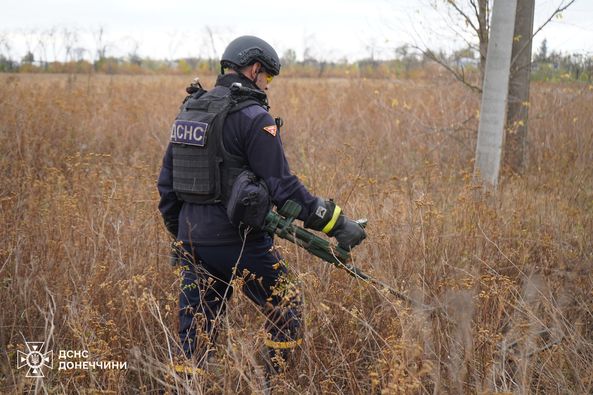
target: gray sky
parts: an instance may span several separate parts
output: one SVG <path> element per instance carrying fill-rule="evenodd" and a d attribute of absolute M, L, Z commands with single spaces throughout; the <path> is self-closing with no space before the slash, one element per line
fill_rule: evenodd
<path fill-rule="evenodd" d="M 260 36 L 275 46 L 280 54 L 291 47 L 301 59 L 306 47 L 315 58 L 334 60 L 345 58 L 352 60 L 367 57 L 372 53 L 379 58 L 391 57 L 395 48 L 406 43 L 424 44 L 434 49 L 447 49 L 463 47 L 463 43 L 451 26 L 444 0 L 308 0 L 267 2 L 175 0 L 93 0 L 0 0 L 3 6 L 0 15 L 0 52 L 19 59 L 29 48 L 36 54 L 43 50 L 46 58 L 64 60 L 66 41 L 71 41 L 73 47 L 86 48 L 86 58 L 97 52 L 97 31 L 102 27 L 108 55 L 122 56 L 134 51 L 140 55 L 156 58 L 175 58 L 189 56 L 219 56 L 228 42 L 237 35 L 252 34 Z M 545 37 L 550 49 L 566 52 L 593 53 L 593 0 L 578 0 L 559 18 L 554 19 L 535 39 L 535 49 Z M 536 0 L 536 27 L 542 23 L 563 0 Z M 77 33 L 65 40 L 64 28 Z M 38 44 L 42 36 L 45 43 L 45 50 Z M 53 28 L 57 29 L 53 37 L 48 32 Z M 9 42 L 10 49 L 1 42 Z M 435 8 L 430 5 L 435 3 L 441 5 Z M 212 43 L 208 31 L 212 32 Z"/>

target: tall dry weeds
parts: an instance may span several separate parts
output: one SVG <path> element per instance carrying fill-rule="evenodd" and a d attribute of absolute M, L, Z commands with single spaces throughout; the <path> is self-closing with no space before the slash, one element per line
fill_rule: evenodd
<path fill-rule="evenodd" d="M 354 251 L 355 264 L 382 280 L 446 312 L 439 317 L 407 306 L 384 292 L 356 280 L 284 242 L 278 243 L 300 282 L 305 302 L 306 336 L 292 369 L 273 383 L 285 393 L 591 393 L 593 389 L 593 237 L 593 91 L 583 85 L 535 85 L 532 92 L 528 173 L 521 177 L 506 173 L 497 196 L 477 197 L 471 178 L 478 114 L 478 97 L 445 79 L 419 81 L 323 79 L 277 79 L 270 90 L 272 113 L 286 118 L 282 138 L 293 170 L 315 194 L 337 199 L 350 217 L 369 217 L 368 240 Z M 262 387 L 255 350 L 263 344 L 262 318 L 246 297 L 237 294 L 229 306 L 217 352 L 218 370 L 190 381 L 173 375 L 168 361 L 177 348 L 176 315 L 179 277 L 168 264 L 168 239 L 156 208 L 158 200 L 155 184 L 170 125 L 188 81 L 181 77 L 0 75 L 0 134 L 2 185 L 0 192 L 0 307 L 1 385 L 4 392 L 126 393 L 168 391 L 207 393 L 253 393 Z M 28 379 L 16 367 L 16 350 L 23 350 L 25 340 L 45 340 L 50 349 L 88 350 L 93 359 L 128 361 L 129 370 L 50 370 L 44 379 Z"/>

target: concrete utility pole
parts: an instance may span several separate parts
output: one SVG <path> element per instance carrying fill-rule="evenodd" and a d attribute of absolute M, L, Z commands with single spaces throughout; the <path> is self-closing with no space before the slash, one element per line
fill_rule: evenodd
<path fill-rule="evenodd" d="M 517 0 L 495 0 L 493 5 L 490 34 L 487 55 L 479 124 L 474 173 L 479 173 L 483 181 L 491 186 L 496 187 L 498 182 L 504 138 L 504 131 L 512 48 Z"/>
<path fill-rule="evenodd" d="M 532 42 L 535 0 L 519 0 L 517 4 L 515 27 L 512 54 L 511 73 L 509 87 L 507 122 L 507 129 L 504 156 L 504 161 L 515 172 L 520 174 L 524 171 L 527 160 L 527 144 L 528 122 L 531 64 Z"/>

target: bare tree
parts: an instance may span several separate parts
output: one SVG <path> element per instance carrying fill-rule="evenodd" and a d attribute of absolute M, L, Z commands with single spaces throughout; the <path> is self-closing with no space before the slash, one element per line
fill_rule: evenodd
<path fill-rule="evenodd" d="M 504 148 L 504 160 L 509 169 L 518 174 L 522 174 L 526 166 L 527 160 L 528 118 L 531 68 L 531 58 L 533 37 L 539 32 L 554 18 L 573 4 L 576 0 L 563 0 L 556 9 L 540 27 L 534 33 L 533 24 L 535 0 L 519 0 L 517 5 L 513 44 L 512 59 L 511 63 L 506 124 L 506 132 Z"/>
<path fill-rule="evenodd" d="M 169 38 L 168 53 L 168 60 L 173 60 L 176 56 L 177 50 L 178 52 L 179 47 L 186 38 L 183 34 L 177 31 L 172 31 L 167 34 Z"/>
<path fill-rule="evenodd" d="M 80 62 L 84 60 L 86 52 L 87 53 L 88 52 L 86 48 L 82 47 L 74 47 L 71 52 L 72 54 L 72 59 L 77 62 Z"/>
<path fill-rule="evenodd" d="M 303 38 L 303 64 L 307 66 L 317 70 L 317 77 L 320 78 L 322 77 L 327 65 L 327 59 L 326 54 L 319 50 L 316 38 L 314 34 L 305 34 Z"/>
<path fill-rule="evenodd" d="M 58 58 L 58 28 L 54 26 L 54 27 L 49 28 L 46 32 L 46 36 L 50 46 L 51 46 L 52 56 L 52 60 L 57 62 Z"/>
<path fill-rule="evenodd" d="M 12 48 L 10 43 L 11 41 L 9 35 L 9 33 L 5 32 L 0 32 L 0 56 L 4 56 L 7 60 L 11 58 L 11 50 Z"/>
<path fill-rule="evenodd" d="M 44 68 L 45 69 L 47 69 L 48 63 L 48 55 L 47 51 L 48 49 L 47 47 L 48 43 L 47 30 L 41 31 L 38 37 L 38 42 L 39 54 L 40 54 L 39 58 L 40 66 Z"/>
<path fill-rule="evenodd" d="M 286 66 L 290 66 L 296 64 L 297 60 L 297 56 L 295 50 L 293 49 L 288 49 L 283 52 L 283 54 L 281 60 L 283 67 Z"/>
<path fill-rule="evenodd" d="M 464 24 L 474 33 L 478 39 L 478 48 L 481 80 L 483 79 L 485 68 L 490 28 L 489 24 L 491 12 L 491 4 L 489 0 L 467 0 L 469 5 L 469 10 L 467 10 L 462 6 L 460 2 L 453 0 L 447 0 L 448 3 L 462 19 Z M 470 47 L 475 47 L 475 45 L 470 45 Z M 459 80 L 460 75 L 456 75 Z M 465 81 L 462 77 L 461 81 Z"/>
<path fill-rule="evenodd" d="M 13 71 L 16 65 L 11 55 L 11 47 L 9 33 L 4 32 L 0 32 L 0 71 Z"/>
<path fill-rule="evenodd" d="M 491 41 L 488 48 L 484 82 L 484 90 L 482 98 L 476 153 L 475 170 L 479 174 L 486 185 L 496 187 L 498 181 L 504 137 L 504 124 L 511 62 L 513 41 L 513 28 L 515 24 L 515 19 L 517 0 L 497 0 L 494 5 L 492 33 Z"/>
<path fill-rule="evenodd" d="M 209 62 L 210 68 L 209 66 L 210 71 L 214 71 L 217 67 L 218 61 L 218 57 L 215 44 L 214 41 L 214 34 L 212 29 L 210 26 L 206 26 L 205 29 L 208 36 L 211 49 L 212 53 L 211 51 L 212 56 L 209 57 Z"/>
<path fill-rule="evenodd" d="M 62 41 L 65 52 L 64 57 L 64 62 L 66 63 L 74 60 L 74 50 L 78 44 L 79 38 L 79 32 L 75 29 L 71 29 L 64 27 L 62 30 Z"/>
<path fill-rule="evenodd" d="M 481 92 L 488 44 L 492 4 L 493 0 L 430 0 L 432 7 L 438 10 L 445 6 L 446 25 L 452 30 L 453 34 L 464 41 L 468 47 L 473 49 L 479 54 L 480 60 L 479 65 L 480 73 L 479 80 L 475 82 L 469 79 L 464 66 L 450 64 L 449 60 L 425 46 L 416 46 L 426 57 L 436 62 L 452 74 L 458 80 L 476 92 Z M 558 6 L 540 26 L 534 31 L 529 40 L 525 40 L 521 47 L 526 50 L 527 41 L 531 45 L 532 38 L 538 33 L 556 17 L 572 5 L 577 0 L 559 0 Z M 513 56 L 513 65 L 517 58 Z M 523 3 L 519 0 L 518 4 Z"/>
<path fill-rule="evenodd" d="M 505 154 L 505 161 L 515 173 L 522 173 L 527 160 L 527 126 L 529 102 L 529 85 L 531 62 L 531 52 L 533 37 L 538 33 L 555 17 L 560 14 L 573 4 L 576 0 L 561 0 L 556 8 L 540 27 L 533 31 L 534 0 L 518 0 L 516 7 L 517 17 L 513 32 L 513 48 L 510 69 L 510 77 L 508 85 L 508 105 L 506 121 L 506 137 L 503 141 Z M 463 26 L 473 34 L 474 40 L 467 41 L 470 48 L 477 48 L 480 58 L 480 66 L 479 81 L 475 82 L 468 79 L 463 65 L 453 65 L 446 59 L 437 55 L 428 48 L 418 48 L 430 59 L 434 60 L 446 69 L 458 80 L 476 92 L 481 93 L 484 82 L 484 76 L 490 28 L 490 18 L 493 0 L 437 0 L 432 3 L 436 7 L 440 4 L 446 5 L 449 10 L 448 15 L 458 20 L 456 26 Z M 497 181 L 498 173 L 490 179 Z"/>
<path fill-rule="evenodd" d="M 106 58 L 108 45 L 105 43 L 104 36 L 105 31 L 103 26 L 101 26 L 96 30 L 91 32 L 95 43 L 95 55 L 93 61 L 95 72 L 99 69 L 101 62 Z"/>
<path fill-rule="evenodd" d="M 508 91 L 508 104 L 506 125 L 505 150 L 504 161 L 515 173 L 522 173 L 526 160 L 527 126 L 528 118 L 530 83 L 533 23 L 535 4 L 535 0 L 520 0 L 517 4 L 512 53 L 512 59 L 510 72 L 511 76 Z"/>
<path fill-rule="evenodd" d="M 130 49 L 128 53 L 129 62 L 135 65 L 140 66 L 142 63 L 142 59 L 140 55 L 139 54 L 139 46 L 140 46 L 139 42 L 135 39 L 130 37 L 129 42 L 130 40 Z"/>
<path fill-rule="evenodd" d="M 459 63 L 453 66 L 443 53 L 437 53 L 425 45 L 421 46 L 417 45 L 414 47 L 418 50 L 427 58 L 439 64 L 449 72 L 459 81 L 464 84 L 469 88 L 477 92 L 481 92 L 481 85 L 483 78 L 485 67 L 490 25 L 490 20 L 492 0 L 431 0 L 431 4 L 434 9 L 439 10 L 441 6 L 445 6 L 445 11 L 442 15 L 446 20 L 446 25 L 452 32 L 454 36 L 463 40 L 467 48 L 476 51 L 479 55 L 479 81 L 476 83 L 469 78 L 464 65 Z"/>
<path fill-rule="evenodd" d="M 29 29 L 27 30 L 22 30 L 21 33 L 25 43 L 26 49 L 26 53 L 25 57 L 27 63 L 32 64 L 35 58 L 34 55 L 37 49 L 38 45 L 38 38 L 37 40 L 38 33 L 36 29 Z"/>

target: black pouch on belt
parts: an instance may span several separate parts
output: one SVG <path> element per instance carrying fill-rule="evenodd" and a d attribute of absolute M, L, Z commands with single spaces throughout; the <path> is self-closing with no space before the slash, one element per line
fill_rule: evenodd
<path fill-rule="evenodd" d="M 271 200 L 268 188 L 264 181 L 258 177 L 251 171 L 245 170 L 238 176 L 233 185 L 231 193 L 227 202 L 227 214 L 230 221 L 237 226 L 242 225 L 246 225 L 258 230 L 264 227 L 266 216 L 271 208 Z"/>

